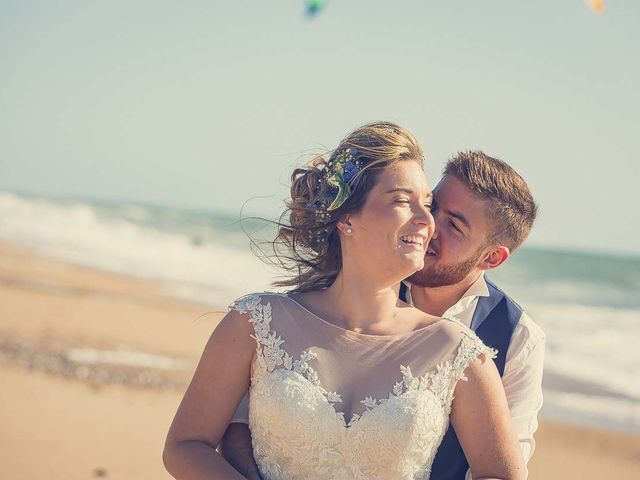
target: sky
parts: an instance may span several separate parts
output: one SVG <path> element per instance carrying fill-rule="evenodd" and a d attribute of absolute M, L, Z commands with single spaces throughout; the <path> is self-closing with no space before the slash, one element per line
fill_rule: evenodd
<path fill-rule="evenodd" d="M 241 1 L 69 1 L 45 2 L 0 0 L 0 190 L 211 209 L 236 213 L 249 198 L 249 212 L 274 216 L 283 204 L 291 170 L 311 153 L 331 150 L 348 131 L 373 120 L 394 120 L 414 133 L 426 152 L 426 172 L 433 186 L 445 161 L 459 150 L 480 149 L 509 163 L 526 179 L 540 206 L 540 215 L 529 240 L 531 245 L 640 254 L 639 170 L 635 140 L 640 132 L 640 28 L 640 1 L 607 1 L 605 13 L 597 15 L 581 0 L 547 0 L 508 2 L 495 0 L 395 1 L 332 0 L 313 20 L 305 17 L 303 0 Z"/>

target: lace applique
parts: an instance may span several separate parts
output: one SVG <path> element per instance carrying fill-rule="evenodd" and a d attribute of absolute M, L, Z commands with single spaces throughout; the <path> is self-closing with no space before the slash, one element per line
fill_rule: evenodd
<path fill-rule="evenodd" d="M 272 319 L 270 302 L 262 303 L 262 294 L 251 294 L 237 300 L 229 307 L 243 313 L 248 313 L 250 317 L 249 321 L 253 324 L 255 335 L 251 336 L 257 341 L 257 357 L 263 362 L 261 368 L 267 372 L 273 372 L 276 367 L 282 366 L 286 369 L 298 373 L 304 377 L 311 383 L 316 386 L 330 404 L 341 402 L 341 396 L 335 392 L 330 392 L 322 388 L 316 371 L 308 363 L 318 357 L 316 353 L 309 351 L 303 351 L 295 361 L 285 350 L 280 347 L 285 341 L 269 328 Z M 277 293 L 269 293 L 268 295 L 285 296 Z"/>
<path fill-rule="evenodd" d="M 439 363 L 435 368 L 435 370 L 417 378 L 414 378 L 409 367 L 401 367 L 403 378 L 402 387 L 405 391 L 430 389 L 434 393 L 440 396 L 442 400 L 446 400 L 459 380 L 467 380 L 464 374 L 465 369 L 481 354 L 485 354 L 491 358 L 495 358 L 497 351 L 488 347 L 474 334 L 465 333 L 453 359 Z"/>
<path fill-rule="evenodd" d="M 367 397 L 359 403 L 365 404 L 366 410 L 360 415 L 355 413 L 347 426 L 351 426 L 375 408 L 393 398 L 397 398 L 417 392 L 424 392 L 429 391 L 438 397 L 442 404 L 450 407 L 455 387 L 459 380 L 467 380 L 464 374 L 465 370 L 480 354 L 484 354 L 491 358 L 495 358 L 497 351 L 488 347 L 474 334 L 465 332 L 454 358 L 440 363 L 431 371 L 420 377 L 413 377 L 410 367 L 401 365 L 400 369 L 403 379 L 395 383 L 387 398 L 378 399 Z"/>

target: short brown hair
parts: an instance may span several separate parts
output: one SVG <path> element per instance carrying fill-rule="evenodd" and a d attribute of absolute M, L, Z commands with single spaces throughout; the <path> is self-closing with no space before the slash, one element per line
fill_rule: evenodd
<path fill-rule="evenodd" d="M 503 161 L 489 156 L 480 151 L 466 151 L 460 152 L 448 161 L 443 170 L 443 175 L 452 175 L 461 181 L 472 191 L 489 202 L 488 217 L 490 221 L 491 232 L 488 239 L 489 243 L 497 242 L 513 251 L 523 243 L 530 231 L 537 214 L 537 206 L 525 180 L 510 166 Z"/>

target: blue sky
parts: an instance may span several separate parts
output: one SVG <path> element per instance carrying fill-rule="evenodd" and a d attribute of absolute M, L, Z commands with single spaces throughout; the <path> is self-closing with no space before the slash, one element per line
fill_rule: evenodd
<path fill-rule="evenodd" d="M 0 2 L 0 189 L 199 207 L 236 212 L 249 197 L 267 197 L 250 203 L 250 211 L 274 215 L 286 195 L 289 172 L 304 153 L 334 146 L 346 132 L 370 120 L 395 120 L 415 133 L 427 154 L 426 172 L 434 184 L 445 159 L 461 149 L 479 148 L 510 163 L 526 178 L 542 209 L 531 239 L 531 244 L 640 254 L 639 170 L 635 140 L 640 130 L 640 63 L 638 59 L 640 3 L 631 0 L 608 2 L 605 15 L 594 15 L 582 0 L 512 2 L 496 1 L 375 1 L 333 0 L 313 21 L 303 17 L 304 2 L 296 0 L 248 1 L 108 1 Z"/>

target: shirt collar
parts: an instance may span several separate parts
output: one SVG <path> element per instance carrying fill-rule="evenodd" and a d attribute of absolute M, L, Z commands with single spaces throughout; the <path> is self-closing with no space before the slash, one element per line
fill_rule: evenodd
<path fill-rule="evenodd" d="M 472 284 L 458 301 L 448 309 L 447 309 L 442 316 L 446 318 L 455 318 L 463 322 L 465 325 L 470 326 L 472 319 L 473 313 L 478 298 L 484 296 L 489 296 L 489 292 L 482 272 L 473 284 Z"/>
<path fill-rule="evenodd" d="M 486 297 L 490 296 L 489 290 L 484 277 L 484 272 L 481 273 L 471 286 L 467 290 L 463 295 L 459 301 L 461 301 L 468 297 Z"/>
<path fill-rule="evenodd" d="M 484 277 L 484 272 L 483 271 L 457 302 L 448 309 L 443 316 L 447 317 L 456 315 L 469 307 L 474 300 L 478 297 L 486 297 L 490 296 L 489 290 Z M 413 305 L 411 294 L 411 283 L 406 280 L 402 282 L 407 286 L 407 302 Z"/>

